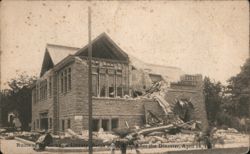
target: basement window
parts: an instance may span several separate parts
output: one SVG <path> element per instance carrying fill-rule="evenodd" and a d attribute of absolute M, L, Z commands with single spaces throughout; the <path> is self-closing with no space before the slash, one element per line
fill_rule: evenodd
<path fill-rule="evenodd" d="M 113 118 L 115 119 L 111 119 L 111 128 L 112 130 L 118 128 L 119 122 L 118 118 Z"/>
<path fill-rule="evenodd" d="M 49 128 L 52 129 L 52 118 L 49 118 Z"/>
<path fill-rule="evenodd" d="M 37 125 L 38 130 L 39 128 L 39 119 L 38 118 L 36 123 Z"/>
<path fill-rule="evenodd" d="M 96 132 L 99 130 L 99 121 L 101 120 L 97 119 L 93 119 L 93 131 Z"/>
<path fill-rule="evenodd" d="M 67 121 L 67 128 L 71 128 L 71 122 L 69 118 Z"/>
<path fill-rule="evenodd" d="M 102 119 L 102 127 L 104 131 L 108 131 L 109 129 L 109 119 Z"/>
<path fill-rule="evenodd" d="M 65 122 L 66 121 L 62 120 L 62 131 L 66 130 L 65 129 Z"/>

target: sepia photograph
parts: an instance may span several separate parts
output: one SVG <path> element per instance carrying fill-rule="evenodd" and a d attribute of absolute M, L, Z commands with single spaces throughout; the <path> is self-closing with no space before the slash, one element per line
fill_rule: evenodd
<path fill-rule="evenodd" d="M 82 0 L 1 0 L 0 6 L 0 154 L 124 154 L 245 154 L 249 152 L 250 142 L 250 41 L 249 2 L 245 0 L 219 1 L 173 0 L 129 0 L 125 1 L 115 0 Z"/>

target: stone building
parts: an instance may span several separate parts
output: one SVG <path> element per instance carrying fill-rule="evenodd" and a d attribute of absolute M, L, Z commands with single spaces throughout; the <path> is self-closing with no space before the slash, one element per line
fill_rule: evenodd
<path fill-rule="evenodd" d="M 145 113 L 144 104 L 155 104 L 155 100 L 146 98 L 140 99 L 133 99 L 131 96 L 137 91 L 144 91 L 156 81 L 163 80 L 170 85 L 170 81 L 176 81 L 183 73 L 179 68 L 173 67 L 166 67 L 148 64 L 144 64 L 135 58 L 131 57 L 121 49 L 104 33 L 92 41 L 92 71 L 93 119 L 93 130 L 97 132 L 100 127 L 106 131 L 110 131 L 115 128 L 121 128 L 126 127 L 126 123 L 130 126 L 145 124 Z M 69 128 L 79 133 L 82 129 L 88 129 L 88 52 L 88 45 L 82 48 L 78 48 L 47 44 L 41 70 L 40 77 L 34 86 L 32 92 L 32 130 L 45 129 L 52 129 L 54 133 L 63 132 Z M 197 102 L 202 104 L 205 102 Z M 153 106 L 153 108 L 158 106 Z"/>

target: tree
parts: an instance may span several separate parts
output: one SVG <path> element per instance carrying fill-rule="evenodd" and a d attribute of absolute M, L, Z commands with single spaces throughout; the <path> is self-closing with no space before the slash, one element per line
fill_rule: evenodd
<path fill-rule="evenodd" d="M 212 82 L 210 78 L 209 77 L 205 77 L 204 80 L 204 89 L 205 103 L 208 120 L 210 124 L 216 122 L 216 118 L 217 116 L 221 111 L 222 97 L 222 93 L 223 87 L 221 83 L 219 82 Z"/>
<path fill-rule="evenodd" d="M 249 117 L 250 115 L 250 73 L 250 58 L 248 58 L 245 63 L 241 68 L 241 69 L 240 73 L 235 76 L 231 77 L 228 81 L 229 84 L 227 88 L 228 88 L 228 92 L 231 94 L 232 102 L 231 107 L 234 112 L 232 112 L 233 115 L 241 117 Z"/>
<path fill-rule="evenodd" d="M 17 111 L 19 115 L 19 118 L 22 124 L 22 129 L 24 130 L 28 130 L 29 128 L 29 124 L 31 121 L 31 111 L 32 95 L 31 86 L 35 83 L 36 79 L 37 78 L 33 76 L 29 76 L 24 73 L 20 74 L 22 75 L 18 75 L 18 77 L 10 80 L 8 83 L 10 89 L 2 91 L 1 90 L 2 99 L 1 97 L 3 111 L 5 111 L 1 113 L 5 121 L 4 122 L 6 126 L 7 120 L 7 116 L 8 112 L 13 111 Z"/>

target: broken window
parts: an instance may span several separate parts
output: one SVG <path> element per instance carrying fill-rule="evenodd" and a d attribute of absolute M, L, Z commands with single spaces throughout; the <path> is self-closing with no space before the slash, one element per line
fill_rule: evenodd
<path fill-rule="evenodd" d="M 100 95 L 100 97 L 105 97 L 106 95 L 105 96 L 106 91 L 106 88 L 104 84 L 101 88 Z"/>
<path fill-rule="evenodd" d="M 115 75 L 114 77 L 115 70 L 109 69 L 108 72 L 108 76 L 109 90 L 108 88 L 109 92 L 108 90 L 109 94 L 109 97 L 114 97 L 115 95 Z"/>
<path fill-rule="evenodd" d="M 118 128 L 118 124 L 119 122 L 118 118 L 115 118 L 111 120 L 111 128 L 112 130 L 116 128 Z"/>
<path fill-rule="evenodd" d="M 174 113 L 179 116 L 179 118 L 185 122 L 192 120 L 193 112 L 194 112 L 194 108 L 191 102 L 185 99 L 181 99 L 183 100 L 177 100 L 175 105 L 174 108 Z"/>
<path fill-rule="evenodd" d="M 116 89 L 117 93 L 116 95 L 119 97 L 123 97 L 122 90 L 122 76 L 121 75 L 117 75 L 116 78 L 116 85 L 117 91 Z"/>
<path fill-rule="evenodd" d="M 152 83 L 155 83 L 163 80 L 162 76 L 157 74 L 149 74 L 150 80 L 151 78 Z"/>
<path fill-rule="evenodd" d="M 114 86 L 112 84 L 110 88 L 109 86 L 109 97 L 114 97 Z"/>
<path fill-rule="evenodd" d="M 93 119 L 93 131 L 98 131 L 99 129 L 99 119 Z"/>
<path fill-rule="evenodd" d="M 99 72 L 101 73 L 100 76 L 100 97 L 106 97 L 106 74 L 103 74 L 103 72 Z"/>
<path fill-rule="evenodd" d="M 109 129 L 109 119 L 102 119 L 102 127 L 104 131 L 108 131 Z"/>

